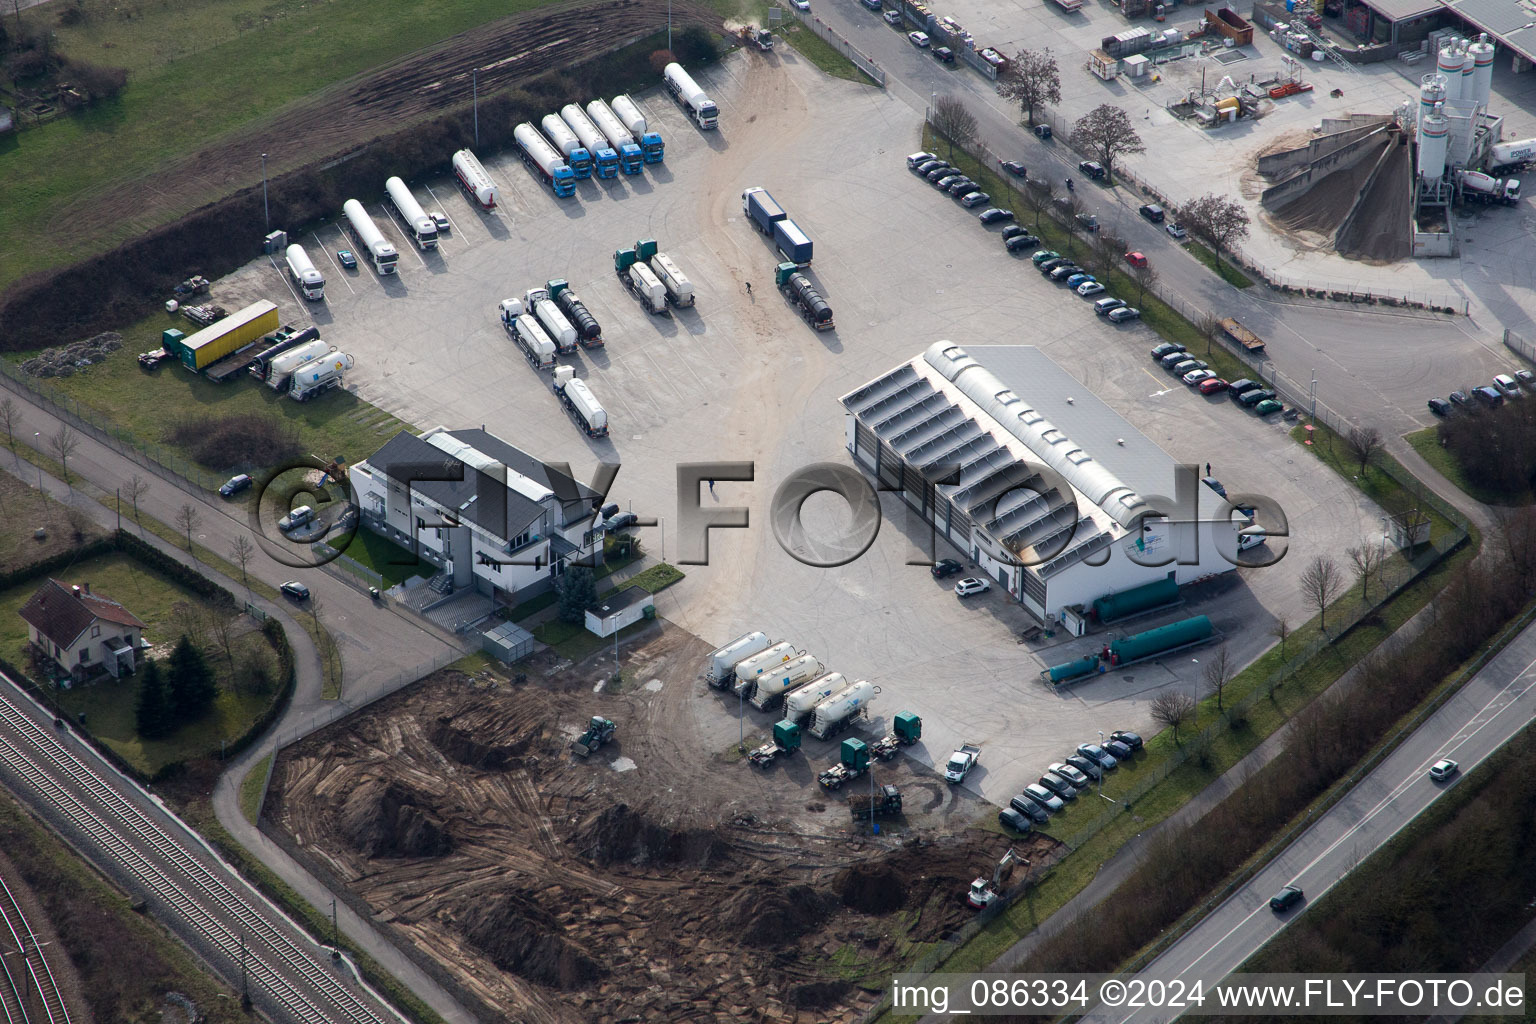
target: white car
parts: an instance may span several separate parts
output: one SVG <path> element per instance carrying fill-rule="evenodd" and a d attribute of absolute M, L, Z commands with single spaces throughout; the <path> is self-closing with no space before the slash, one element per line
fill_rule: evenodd
<path fill-rule="evenodd" d="M 902 22 L 902 16 L 898 11 L 892 10 L 886 10 L 882 16 L 887 23 L 893 26 L 900 26 Z"/>
<path fill-rule="evenodd" d="M 980 578 L 971 577 L 960 580 L 955 586 L 955 593 L 961 598 L 990 590 L 990 583 L 986 580 Z"/>
<path fill-rule="evenodd" d="M 1198 384 L 1205 380 L 1211 379 L 1216 376 L 1215 372 L 1208 369 L 1196 369 L 1184 375 L 1182 379 L 1185 384 L 1193 386 Z"/>
<path fill-rule="evenodd" d="M 791 2 L 796 9 L 803 11 L 810 11 L 810 5 L 809 0 L 791 0 Z"/>
<path fill-rule="evenodd" d="M 921 31 L 913 31 L 908 33 L 909 40 L 916 46 L 920 48 L 924 48 L 928 47 L 930 41 L 928 35 Z"/>
<path fill-rule="evenodd" d="M 299 528 L 311 522 L 314 517 L 314 509 L 306 504 L 293 509 L 288 515 L 281 518 L 278 523 L 279 530 L 286 533 Z"/>
<path fill-rule="evenodd" d="M 1170 222 L 1165 225 L 1165 230 L 1172 238 L 1180 240 L 1187 238 L 1187 230 L 1181 225 L 1175 222 Z"/>
<path fill-rule="evenodd" d="M 1498 374 L 1493 379 L 1494 384 L 1505 397 L 1516 398 L 1524 396 L 1519 383 L 1512 376 L 1505 374 Z"/>
<path fill-rule="evenodd" d="M 1455 760 L 1443 759 L 1438 761 L 1429 768 L 1428 773 L 1432 780 L 1443 781 L 1449 778 L 1459 770 L 1459 765 Z"/>
<path fill-rule="evenodd" d="M 1048 766 L 1048 771 L 1064 778 L 1078 788 L 1086 788 L 1092 785 L 1092 782 L 1084 772 L 1068 764 L 1062 763 L 1054 763 Z"/>
<path fill-rule="evenodd" d="M 1097 281 L 1088 281 L 1080 284 L 1076 290 L 1077 294 L 1084 297 L 1088 297 L 1106 291 L 1105 285 Z"/>

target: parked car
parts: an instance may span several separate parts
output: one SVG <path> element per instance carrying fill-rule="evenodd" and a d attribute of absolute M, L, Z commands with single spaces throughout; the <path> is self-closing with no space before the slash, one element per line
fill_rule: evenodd
<path fill-rule="evenodd" d="M 936 579 L 942 579 L 961 572 L 964 566 L 958 561 L 951 558 L 945 558 L 934 564 L 931 568 L 931 574 Z"/>
<path fill-rule="evenodd" d="M 1076 287 L 1076 291 L 1079 296 L 1088 297 L 1104 292 L 1107 289 L 1103 283 L 1096 281 L 1087 281 L 1080 284 Z"/>
<path fill-rule="evenodd" d="M 991 208 L 978 215 L 981 223 L 989 225 L 995 223 L 1006 221 L 1012 221 L 1014 218 L 1014 213 L 1010 210 L 999 208 Z"/>
<path fill-rule="evenodd" d="M 881 11 L 882 7 L 882 0 L 861 0 L 861 1 L 867 9 L 877 13 Z"/>
<path fill-rule="evenodd" d="M 1033 830 L 1032 820 L 1010 806 L 1000 811 L 998 817 L 1000 824 L 1006 828 L 1025 835 Z"/>
<path fill-rule="evenodd" d="M 1228 382 L 1219 378 L 1212 377 L 1201 381 L 1198 386 L 1200 393 L 1207 396 L 1221 393 L 1228 388 Z"/>
<path fill-rule="evenodd" d="M 1025 787 L 1022 795 L 1048 811 L 1059 812 L 1065 809 L 1065 803 L 1061 798 L 1040 784 L 1036 783 Z"/>
<path fill-rule="evenodd" d="M 1529 370 L 1516 370 L 1514 375 L 1521 383 L 1530 388 L 1536 389 L 1536 374 Z"/>
<path fill-rule="evenodd" d="M 950 172 L 939 178 L 933 182 L 939 190 L 946 190 L 953 184 L 960 182 L 969 182 L 968 178 L 950 169 Z"/>
<path fill-rule="evenodd" d="M 1247 391 L 1238 397 L 1238 401 L 1247 408 L 1254 408 L 1260 403 L 1277 397 L 1274 391 L 1261 389 Z"/>
<path fill-rule="evenodd" d="M 1111 739 L 1104 744 L 1104 748 L 1118 761 L 1129 761 L 1133 754 L 1132 749 L 1127 745 L 1117 740 Z"/>
<path fill-rule="evenodd" d="M 1094 180 L 1102 180 L 1106 175 L 1106 169 L 1098 161 L 1085 160 L 1078 163 L 1078 170 L 1087 175 Z"/>
<path fill-rule="evenodd" d="M 1032 255 L 1031 259 L 1037 266 L 1047 261 L 1062 258 L 1060 253 L 1053 250 L 1039 250 Z"/>
<path fill-rule="evenodd" d="M 1488 385 L 1472 388 L 1472 395 L 1474 399 L 1479 401 L 1491 408 L 1501 405 L 1504 400 L 1503 395 L 1495 388 Z"/>
<path fill-rule="evenodd" d="M 252 478 L 246 474 L 239 474 L 232 477 L 219 488 L 220 495 L 227 498 L 252 486 L 253 482 Z"/>
<path fill-rule="evenodd" d="M 1044 806 L 1025 794 L 1021 793 L 1011 798 L 1009 806 L 1035 823 L 1045 823 L 1049 821 L 1049 813 Z"/>
<path fill-rule="evenodd" d="M 978 189 L 976 182 L 969 178 L 962 176 L 961 179 L 950 183 L 945 189 L 951 196 L 960 197 Z"/>
<path fill-rule="evenodd" d="M 1162 357 L 1159 361 L 1165 369 L 1172 370 L 1180 363 L 1193 360 L 1189 353 L 1181 350 L 1181 351 L 1172 352 Z M 1181 372 L 1188 372 L 1188 369 L 1194 369 L 1199 367 L 1192 366 Z"/>
<path fill-rule="evenodd" d="M 1092 780 L 1084 773 L 1075 767 L 1065 763 L 1058 762 L 1048 766 L 1048 772 L 1060 776 L 1079 788 L 1086 788 L 1092 785 Z"/>
<path fill-rule="evenodd" d="M 961 197 L 961 204 L 967 208 L 971 208 L 986 202 L 991 198 L 987 193 L 979 191 L 972 191 Z"/>
<path fill-rule="evenodd" d="M 1080 755 L 1075 754 L 1064 759 L 1066 763 L 1080 772 L 1089 779 L 1096 781 L 1101 779 L 1103 775 L 1102 769 L 1092 761 Z"/>
<path fill-rule="evenodd" d="M 1186 347 L 1182 344 L 1169 342 L 1165 342 L 1159 344 L 1149 351 L 1152 358 L 1160 360 L 1169 355 L 1176 353 L 1181 353 L 1186 351 Z"/>
<path fill-rule="evenodd" d="M 1139 751 L 1143 749 L 1144 743 L 1143 738 L 1138 734 L 1133 732 L 1116 730 L 1111 733 L 1111 739 L 1125 744 L 1134 751 Z"/>
<path fill-rule="evenodd" d="M 1096 280 L 1092 274 L 1085 272 L 1079 272 L 1079 273 L 1068 276 L 1066 283 L 1070 287 L 1074 288 L 1083 283 Z"/>
<path fill-rule="evenodd" d="M 910 169 L 915 170 L 924 163 L 931 161 L 936 160 L 936 155 L 925 151 L 912 154 L 907 157 L 907 165 Z"/>
<path fill-rule="evenodd" d="M 1430 411 L 1442 417 L 1449 415 L 1453 408 L 1451 403 L 1444 399 L 1436 397 L 1428 400 L 1427 405 Z"/>
<path fill-rule="evenodd" d="M 955 56 L 953 51 L 947 46 L 941 46 L 932 49 L 931 53 L 935 58 L 941 62 L 951 64 L 955 62 Z"/>
<path fill-rule="evenodd" d="M 1124 253 L 1124 260 L 1133 267 L 1139 268 L 1148 266 L 1148 259 L 1144 254 L 1138 251 Z"/>
<path fill-rule="evenodd" d="M 1097 315 L 1103 316 L 1116 309 L 1123 307 L 1125 304 L 1122 300 L 1112 297 L 1105 297 L 1096 300 L 1093 305 L 1094 310 Z"/>
<path fill-rule="evenodd" d="M 356 269 L 358 265 L 358 261 L 352 252 L 348 249 L 341 249 L 336 252 L 336 259 L 342 268 L 349 269 Z"/>
<path fill-rule="evenodd" d="M 1187 236 L 1187 230 L 1181 225 L 1177 223 L 1170 223 L 1165 226 L 1166 232 L 1173 238 L 1177 240 L 1184 240 Z"/>
<path fill-rule="evenodd" d="M 604 521 L 603 529 L 610 533 L 620 532 L 633 526 L 638 522 L 638 516 L 632 512 L 622 512 Z"/>
<path fill-rule="evenodd" d="M 899 27 L 902 23 L 902 16 L 898 11 L 892 10 L 886 10 L 882 16 L 888 24 Z"/>
<path fill-rule="evenodd" d="M 809 11 L 810 7 L 809 0 L 791 0 L 791 2 L 796 9 L 803 11 Z"/>
<path fill-rule="evenodd" d="M 1268 399 L 1258 403 L 1254 408 L 1255 414 L 1262 417 L 1277 413 L 1283 411 L 1283 405 L 1280 401 L 1273 399 Z"/>
<path fill-rule="evenodd" d="M 1182 379 L 1185 384 L 1193 386 L 1215 378 L 1215 372 L 1208 369 L 1198 369 L 1189 372 L 1183 375 Z"/>
<path fill-rule="evenodd" d="M 1006 171 L 1014 176 L 1022 178 L 1027 177 L 1026 166 L 1016 161 L 1000 161 L 1000 166 Z"/>
<path fill-rule="evenodd" d="M 1139 319 L 1141 315 L 1141 311 L 1137 308 L 1128 306 L 1124 306 L 1110 312 L 1106 317 L 1112 322 L 1117 324 Z"/>
<path fill-rule="evenodd" d="M 1063 282 L 1072 276 L 1082 272 L 1082 268 L 1074 263 L 1064 263 L 1050 270 L 1048 276 L 1054 281 Z"/>
<path fill-rule="evenodd" d="M 1056 255 L 1044 260 L 1036 259 L 1039 255 L 1037 252 L 1036 257 L 1032 257 L 1041 273 L 1048 274 L 1063 265 L 1075 265 L 1074 261 L 1067 257 Z"/>
<path fill-rule="evenodd" d="M 1165 219 L 1165 212 L 1161 206 L 1156 204 L 1145 204 L 1139 207 L 1139 214 L 1153 224 L 1163 223 Z"/>
<path fill-rule="evenodd" d="M 310 590 L 303 582 L 290 580 L 282 583 L 279 588 L 282 593 L 298 602 L 307 601 L 310 597 Z"/>
<path fill-rule="evenodd" d="M 929 182 L 935 184 L 943 178 L 953 176 L 958 173 L 955 169 L 947 164 L 943 166 L 936 168 L 928 172 L 925 176 Z"/>
<path fill-rule="evenodd" d="M 450 231 L 452 226 L 448 217 L 440 211 L 433 211 L 429 215 L 438 231 L 441 233 L 446 233 Z"/>
<path fill-rule="evenodd" d="M 1247 392 L 1262 387 L 1259 383 L 1250 379 L 1245 378 L 1232 382 L 1229 386 L 1231 393 L 1235 396 L 1239 396 Z"/>
<path fill-rule="evenodd" d="M 1449 394 L 1448 399 L 1453 406 L 1457 406 L 1465 408 L 1470 406 L 1472 402 L 1471 398 L 1464 392 L 1460 391 L 1454 391 Z"/>
<path fill-rule="evenodd" d="M 938 158 L 931 158 L 917 165 L 915 169 L 917 173 L 926 177 L 929 173 L 942 168 L 947 168 L 951 165 L 946 161 Z"/>
<path fill-rule="evenodd" d="M 1432 764 L 1428 771 L 1430 778 L 1436 781 L 1444 781 L 1454 775 L 1459 769 L 1459 763 L 1450 759 L 1442 759 Z"/>
<path fill-rule="evenodd" d="M 955 586 L 955 593 L 962 598 L 990 590 L 990 582 L 984 579 L 973 577 L 968 577 L 959 581 Z"/>
<path fill-rule="evenodd" d="M 1105 771 L 1112 770 L 1118 767 L 1118 760 L 1103 747 L 1097 744 L 1086 743 L 1077 746 L 1077 753 L 1093 762 Z"/>
<path fill-rule="evenodd" d="M 1005 226 L 1000 232 L 1000 236 L 1006 240 L 1010 240 L 1015 237 L 1023 236 L 1028 234 L 1028 230 L 1021 225 L 1014 223 Z"/>
<path fill-rule="evenodd" d="M 312 521 L 314 517 L 314 509 L 307 505 L 301 505 L 291 511 L 279 520 L 278 527 L 282 532 L 286 533 L 298 528 Z"/>
<path fill-rule="evenodd" d="M 1053 772 L 1045 772 L 1040 779 L 1040 784 L 1059 796 L 1065 801 L 1074 801 L 1077 796 L 1077 788 L 1065 778 Z"/>
<path fill-rule="evenodd" d="M 1005 238 L 1005 246 L 1008 251 L 1015 253 L 1027 251 L 1039 243 L 1039 239 L 1031 235 L 1017 235 L 1010 238 Z"/>
<path fill-rule="evenodd" d="M 1293 885 L 1286 885 L 1270 901 L 1270 908 L 1277 913 L 1282 913 L 1299 903 L 1303 900 L 1304 896 L 1302 889 Z"/>
<path fill-rule="evenodd" d="M 1208 369 L 1208 364 L 1202 360 L 1187 358 L 1176 363 L 1170 368 L 1173 373 L 1181 378 L 1192 371 Z"/>
<path fill-rule="evenodd" d="M 912 31 L 908 33 L 908 37 L 914 46 L 921 48 L 928 47 L 930 41 L 928 36 L 925 32 L 919 31 Z"/>
<path fill-rule="evenodd" d="M 1498 374 L 1493 379 L 1494 385 L 1507 397 L 1516 398 L 1523 397 L 1523 393 L 1518 382 L 1512 377 L 1506 374 Z"/>

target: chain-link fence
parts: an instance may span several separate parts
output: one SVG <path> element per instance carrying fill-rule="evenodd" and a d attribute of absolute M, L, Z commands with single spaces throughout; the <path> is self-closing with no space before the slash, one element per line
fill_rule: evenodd
<path fill-rule="evenodd" d="M 809 12 L 792 9 L 788 12 L 819 37 L 848 59 L 875 83 L 883 88 L 886 82 L 886 74 L 872 58 L 859 50 L 849 41 L 830 26 Z"/>
<path fill-rule="evenodd" d="M 1536 345 L 1506 328 L 1503 333 L 1503 340 L 1505 345 L 1528 361 L 1536 363 Z"/>

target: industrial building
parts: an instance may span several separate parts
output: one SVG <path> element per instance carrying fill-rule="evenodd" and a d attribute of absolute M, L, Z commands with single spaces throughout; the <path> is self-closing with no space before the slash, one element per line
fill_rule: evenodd
<path fill-rule="evenodd" d="M 350 478 L 363 526 L 398 543 L 440 569 L 432 584 L 444 594 L 471 588 L 500 602 L 519 601 L 546 589 L 572 564 L 593 564 L 600 556 L 603 532 L 594 528 L 594 514 L 602 498 L 597 492 L 480 428 L 451 431 L 439 426 L 418 437 L 402 430 L 366 460 L 351 466 Z"/>
<path fill-rule="evenodd" d="M 919 356 L 842 397 L 848 450 L 881 488 L 894 489 L 944 537 L 1046 625 L 1057 621 L 1077 636 L 1086 631 L 1089 608 L 1096 599 L 1168 578 L 1181 585 L 1235 569 L 1237 530 L 1230 507 L 1197 481 L 1198 473 L 1177 474 L 1174 460 L 1035 346 L 982 346 L 969 349 L 941 340 Z"/>

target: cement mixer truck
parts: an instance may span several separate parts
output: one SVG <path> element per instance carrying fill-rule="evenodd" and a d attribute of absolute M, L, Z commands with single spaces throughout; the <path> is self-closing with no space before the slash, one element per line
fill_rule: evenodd
<path fill-rule="evenodd" d="M 1489 204 L 1516 205 L 1520 198 L 1520 180 L 1515 178 L 1499 179 L 1484 173 L 1472 171 L 1457 171 L 1456 178 L 1463 201 Z"/>
<path fill-rule="evenodd" d="M 560 116 L 592 156 L 595 176 L 600 179 L 610 179 L 617 176 L 619 169 L 618 155 L 579 105 L 572 103 L 561 108 Z"/>
<path fill-rule="evenodd" d="M 452 164 L 456 179 L 468 197 L 484 210 L 488 211 L 495 208 L 498 197 L 498 188 L 473 153 L 468 148 L 453 153 Z"/>
<path fill-rule="evenodd" d="M 627 95 L 620 95 L 611 100 L 610 107 L 618 118 L 638 141 L 646 164 L 661 163 L 664 159 L 664 143 L 659 133 L 647 130 L 647 120 L 636 103 Z"/>
<path fill-rule="evenodd" d="M 565 318 L 551 298 L 547 288 L 533 288 L 525 293 L 524 302 L 527 309 L 531 310 L 548 333 L 556 348 L 562 354 L 571 354 L 577 350 L 577 337 L 575 329 Z"/>
<path fill-rule="evenodd" d="M 766 634 L 760 631 L 752 631 L 711 652 L 706 662 L 705 679 L 710 686 L 724 689 L 734 678 L 734 668 L 736 664 L 748 657 L 767 649 L 771 644 Z"/>
<path fill-rule="evenodd" d="M 344 373 L 354 367 L 353 356 L 337 351 L 332 351 L 321 357 L 304 364 L 293 371 L 287 396 L 296 401 L 304 402 L 341 385 Z"/>
<path fill-rule="evenodd" d="M 666 64 L 663 74 L 665 85 L 677 101 L 701 129 L 709 130 L 717 127 L 718 109 L 688 73 L 677 62 Z"/>
<path fill-rule="evenodd" d="M 829 738 L 847 729 L 859 718 L 867 714 L 869 704 L 878 690 L 871 682 L 861 680 L 841 693 L 835 694 L 816 706 L 812 714 L 809 735 L 819 739 Z"/>
<path fill-rule="evenodd" d="M 825 670 L 821 662 L 810 654 L 803 654 L 757 676 L 754 686 L 746 696 L 755 708 L 766 710 L 776 706 L 793 689 L 820 676 Z"/>
<path fill-rule="evenodd" d="M 523 122 L 514 129 L 514 139 L 517 144 L 524 163 L 539 174 L 543 181 L 549 185 L 556 196 L 563 198 L 574 195 L 574 174 L 557 151 L 537 131 L 530 122 Z"/>
<path fill-rule="evenodd" d="M 587 179 L 591 177 L 593 168 L 591 155 L 572 131 L 557 114 L 544 115 L 541 123 L 544 133 L 566 159 L 576 179 Z"/>
<path fill-rule="evenodd" d="M 630 175 L 641 173 L 644 161 L 642 150 L 624 125 L 603 100 L 598 99 L 588 103 L 585 110 L 589 117 L 608 140 L 611 147 L 618 152 L 621 170 Z"/>

